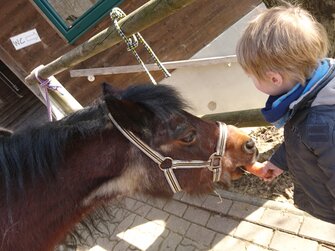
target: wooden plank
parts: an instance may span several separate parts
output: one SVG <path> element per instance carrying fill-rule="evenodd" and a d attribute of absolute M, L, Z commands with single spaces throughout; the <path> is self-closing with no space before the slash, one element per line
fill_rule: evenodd
<path fill-rule="evenodd" d="M 235 54 L 230 56 L 226 56 L 206 58 L 197 59 L 181 60 L 177 61 L 163 62 L 162 64 L 168 69 L 186 68 L 213 65 L 225 63 L 229 64 L 237 62 Z M 70 70 L 70 77 L 84 77 L 100 75 L 105 75 L 127 73 L 132 73 L 143 72 L 144 68 L 140 65 L 132 65 L 128 66 L 124 66 L 106 67 L 101 68 L 81 69 Z M 147 69 L 150 71 L 157 71 L 161 69 L 155 64 L 146 64 Z"/>
<path fill-rule="evenodd" d="M 204 0 L 197 1 L 172 16 L 140 33 L 150 45 L 162 62 L 189 59 L 200 50 L 206 46 L 229 27 L 237 21 L 260 2 L 255 0 L 243 0 L 239 1 L 229 0 Z M 94 82 L 88 82 L 86 78 L 71 78 L 69 73 L 63 75 L 70 78 L 66 83 L 68 89 L 80 100 L 84 100 L 83 104 L 93 102 L 97 97 L 101 96 L 101 87 L 100 83 L 105 82 L 112 83 L 114 87 L 123 89 L 128 86 L 145 83 L 149 81 L 147 74 L 143 72 L 135 73 L 106 75 L 96 76 Z M 121 43 L 108 50 L 82 63 L 74 68 L 88 68 L 110 66 L 135 65 L 138 64 L 132 54 L 126 50 L 124 43 Z M 144 62 L 148 63 L 152 63 L 148 53 L 139 45 L 138 52 Z M 165 77 L 159 70 L 151 73 L 157 82 L 161 80 Z M 221 46 L 226 46 L 224 42 Z M 128 1 L 123 2 L 128 4 Z M 213 56 L 219 56 L 214 54 Z"/>
<path fill-rule="evenodd" d="M 193 3 L 160 22 L 142 31 L 142 35 L 161 60 L 166 62 L 190 58 L 261 2 L 260 0 L 200 0 Z M 81 44 L 99 32 L 110 26 L 111 21 L 108 16 L 82 36 L 74 45 L 67 43 L 45 17 L 40 14 L 31 1 L 11 0 L 0 10 L 0 45 L 14 61 L 5 61 L 23 81 L 26 76 L 37 66 L 41 64 L 45 65 Z M 78 101 L 85 106 L 90 104 L 101 96 L 101 82 L 111 82 L 115 88 L 121 88 L 147 82 L 149 77 L 144 73 L 120 74 L 97 76 L 94 82 L 90 83 L 84 78 L 71 78 L 68 70 L 57 74 L 57 78 Z M 88 68 L 109 66 L 132 65 L 138 64 L 132 54 L 126 51 L 124 43 L 120 43 L 91 58 L 80 63 L 76 68 Z M 16 51 L 8 38 L 34 28 L 37 29 L 42 42 Z M 149 0 L 126 0 L 119 7 L 127 13 L 132 12 Z M 149 56 L 140 45 L 138 52 L 145 63 L 152 63 Z M 157 82 L 165 77 L 159 71 L 151 72 Z M 25 15 L 16 15 L 23 10 Z M 11 19 L 8 23 L 9 17 L 16 16 Z M 30 85 L 29 89 L 36 87 Z"/>
<path fill-rule="evenodd" d="M 39 69 L 39 77 L 46 80 L 47 78 L 63 71 L 111 47 L 120 41 L 121 39 L 114 26 L 111 26 L 94 36 L 90 39 L 67 53 Z M 196 0 L 173 0 L 169 1 L 155 0 L 151 0 L 118 22 L 126 36 L 128 36 L 140 31 L 158 22 L 168 16 L 176 12 L 180 9 L 190 4 Z M 61 94 L 57 92 L 51 92 L 50 94 L 53 107 L 61 108 L 64 113 L 70 113 L 74 111 L 70 105 L 71 101 L 75 100 L 73 96 L 68 92 L 64 92 Z M 27 84 L 37 84 L 37 81 L 34 72 L 30 72 L 32 73 L 25 78 Z"/>
<path fill-rule="evenodd" d="M 79 46 L 51 62 L 39 70 L 39 75 L 42 79 L 46 79 L 51 76 L 59 73 L 78 64 L 83 61 L 111 47 L 122 40 L 121 39 L 114 26 L 111 26 L 91 38 Z M 127 37 L 135 33 L 143 30 L 160 21 L 166 17 L 176 12 L 180 9 L 190 4 L 196 0 L 172 0 L 168 1 L 156 0 L 151 0 L 121 20 L 119 21 L 119 25 Z M 33 72 L 25 78 L 28 84 L 33 84 L 37 82 Z"/>
<path fill-rule="evenodd" d="M 235 111 L 223 113 L 220 113 L 210 114 L 202 116 L 202 119 L 205 119 L 215 121 L 221 121 L 227 124 L 234 125 L 238 127 L 245 127 L 266 126 L 270 126 L 271 124 L 266 121 L 265 120 L 260 110 L 261 109 L 251 109 L 249 110 Z"/>

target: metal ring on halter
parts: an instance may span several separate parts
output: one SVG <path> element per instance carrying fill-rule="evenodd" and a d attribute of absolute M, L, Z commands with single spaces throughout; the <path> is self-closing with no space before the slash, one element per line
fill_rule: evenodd
<path fill-rule="evenodd" d="M 173 159 L 169 157 L 165 157 L 161 162 L 159 165 L 159 168 L 163 171 L 167 169 L 169 169 L 173 167 Z"/>

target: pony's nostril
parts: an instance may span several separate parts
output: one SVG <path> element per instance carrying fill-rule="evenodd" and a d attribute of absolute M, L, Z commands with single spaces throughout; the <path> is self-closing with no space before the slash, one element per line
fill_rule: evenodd
<path fill-rule="evenodd" d="M 251 139 L 249 140 L 245 143 L 244 148 L 246 151 L 247 152 L 254 152 L 255 150 L 255 142 Z"/>

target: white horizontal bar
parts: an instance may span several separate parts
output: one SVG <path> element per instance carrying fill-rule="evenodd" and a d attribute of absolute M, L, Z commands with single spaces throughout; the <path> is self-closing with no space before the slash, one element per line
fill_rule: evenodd
<path fill-rule="evenodd" d="M 145 71 L 141 65 L 130 65 L 128 66 L 124 66 L 106 67 L 98 68 L 80 69 L 70 70 L 71 77 L 84 77 L 100 75 L 105 75 L 127 73 L 133 73 Z M 231 55 L 229 56 L 223 56 L 207 58 L 195 59 L 183 60 L 177 61 L 163 62 L 162 64 L 168 69 L 173 69 L 190 67 L 214 65 L 224 63 L 233 63 L 237 62 L 236 55 Z M 156 71 L 160 70 L 156 64 L 147 64 L 146 66 L 149 71 Z"/>

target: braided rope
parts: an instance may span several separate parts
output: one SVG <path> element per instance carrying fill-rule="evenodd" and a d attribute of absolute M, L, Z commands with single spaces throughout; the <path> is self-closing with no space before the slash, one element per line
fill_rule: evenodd
<path fill-rule="evenodd" d="M 166 78 L 172 76 L 160 61 L 148 44 L 141 35 L 140 33 L 133 34 L 130 38 L 127 38 L 126 36 L 120 27 L 118 23 L 119 20 L 126 16 L 126 14 L 119 8 L 113 8 L 110 14 L 111 19 L 112 19 L 116 29 L 121 38 L 123 39 L 127 46 L 127 50 L 131 52 L 135 57 L 137 61 L 141 64 L 153 84 L 157 85 L 157 83 L 149 71 L 140 57 L 136 51 L 136 47 L 138 46 L 139 42 L 143 45 L 154 61 L 159 68 L 164 74 Z"/>
<path fill-rule="evenodd" d="M 51 122 L 53 120 L 52 113 L 52 109 L 51 102 L 49 96 L 48 89 L 50 89 L 49 83 L 50 85 L 50 80 L 48 79 L 44 79 L 40 78 L 38 73 L 38 69 L 35 69 L 34 73 L 36 78 L 40 84 L 42 90 L 43 88 L 44 92 L 44 96 L 46 103 L 47 110 L 48 116 L 48 120 Z"/>
<path fill-rule="evenodd" d="M 163 73 L 166 78 L 171 76 L 171 74 L 169 72 L 159 60 L 155 53 L 154 52 L 148 44 L 144 39 L 140 33 L 137 33 L 136 35 L 139 39 L 139 40 L 143 45 L 151 56 L 152 57 L 156 64 Z"/>

